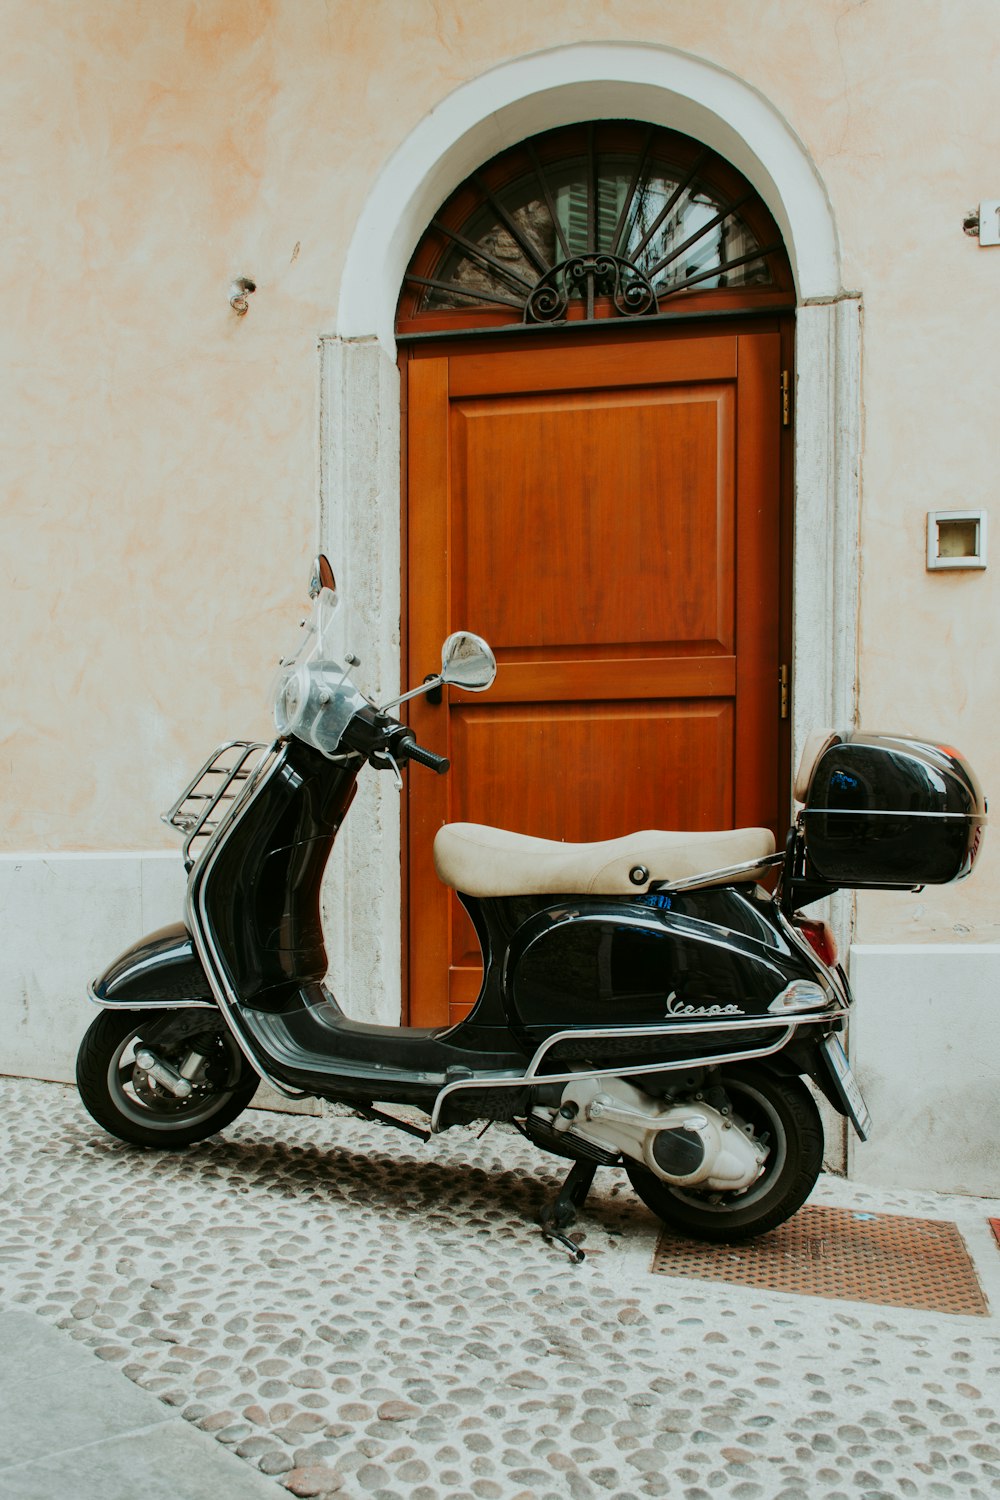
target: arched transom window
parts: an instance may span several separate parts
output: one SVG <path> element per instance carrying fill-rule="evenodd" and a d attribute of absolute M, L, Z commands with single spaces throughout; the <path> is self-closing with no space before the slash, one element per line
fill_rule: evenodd
<path fill-rule="evenodd" d="M 793 298 L 790 268 L 777 227 L 762 200 L 731 164 L 693 139 L 662 128 L 625 121 L 605 121 L 555 130 L 519 143 L 472 174 L 440 209 L 418 245 L 406 274 L 399 310 L 399 329 L 512 323 L 556 325 L 598 318 L 651 318 L 706 305 L 790 305 Z"/>

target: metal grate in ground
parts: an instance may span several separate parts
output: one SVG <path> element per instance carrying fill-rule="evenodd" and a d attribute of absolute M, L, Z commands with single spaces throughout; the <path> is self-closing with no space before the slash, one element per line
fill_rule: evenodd
<path fill-rule="evenodd" d="M 652 1272 L 671 1276 L 720 1281 L 764 1289 L 956 1314 L 989 1316 L 989 1309 L 962 1237 L 955 1223 L 807 1204 L 785 1225 L 746 1245 L 709 1245 L 661 1233 L 653 1259 Z"/>

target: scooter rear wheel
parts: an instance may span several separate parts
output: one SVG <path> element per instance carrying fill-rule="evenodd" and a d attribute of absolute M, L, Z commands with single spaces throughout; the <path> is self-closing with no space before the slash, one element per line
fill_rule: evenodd
<path fill-rule="evenodd" d="M 215 1134 L 239 1115 L 250 1102 L 260 1081 L 220 1018 L 207 1014 L 205 1026 L 198 1031 L 199 1039 L 211 1038 L 205 1077 L 188 1098 L 180 1099 L 150 1079 L 135 1063 L 134 1050 L 145 1029 L 164 1020 L 162 1011 L 102 1011 L 85 1034 L 78 1053 L 76 1079 L 82 1102 L 94 1120 L 109 1133 L 130 1144 L 161 1149 L 180 1149 Z M 191 1036 L 172 1049 L 157 1046 L 155 1050 L 163 1060 L 179 1066 L 190 1047 Z"/>
<path fill-rule="evenodd" d="M 721 1193 L 685 1188 L 664 1182 L 636 1161 L 625 1160 L 624 1167 L 636 1193 L 669 1230 L 679 1235 L 711 1242 L 732 1243 L 748 1240 L 771 1230 L 791 1217 L 811 1193 L 822 1167 L 824 1136 L 819 1112 L 811 1094 L 801 1080 L 745 1066 L 733 1066 L 724 1070 L 719 1081 L 728 1094 L 734 1115 L 770 1148 L 762 1176 L 743 1193 Z"/>

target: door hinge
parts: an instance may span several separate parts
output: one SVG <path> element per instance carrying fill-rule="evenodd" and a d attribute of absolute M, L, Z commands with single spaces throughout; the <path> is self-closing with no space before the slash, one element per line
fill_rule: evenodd
<path fill-rule="evenodd" d="M 780 695 L 780 717 L 783 721 L 789 717 L 789 668 L 787 664 L 782 664 L 779 673 Z"/>
<path fill-rule="evenodd" d="M 781 401 L 781 421 L 783 427 L 789 427 L 791 423 L 791 400 L 790 371 L 784 368 L 781 372 L 780 379 Z"/>

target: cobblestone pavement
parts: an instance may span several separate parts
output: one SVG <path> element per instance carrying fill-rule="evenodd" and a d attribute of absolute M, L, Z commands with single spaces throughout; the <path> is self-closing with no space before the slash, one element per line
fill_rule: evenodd
<path fill-rule="evenodd" d="M 339 1112 L 313 1118 L 251 1112 L 210 1143 L 176 1155 L 137 1151 L 104 1136 L 65 1086 L 1 1079 L 0 1308 L 27 1311 L 62 1329 L 264 1474 L 296 1495 L 338 1494 L 342 1500 L 611 1500 L 660 1495 L 693 1500 L 854 1500 L 897 1496 L 996 1497 L 1000 1488 L 1000 1259 L 985 1222 L 998 1205 L 933 1195 L 871 1193 L 829 1178 L 820 1183 L 815 1200 L 956 1219 L 974 1255 L 994 1316 L 975 1319 L 820 1300 L 650 1275 L 657 1225 L 618 1173 L 601 1172 L 584 1214 L 586 1262 L 578 1267 L 540 1238 L 532 1219 L 561 1178 L 560 1163 L 531 1149 L 508 1129 L 450 1131 L 427 1146 Z"/>

